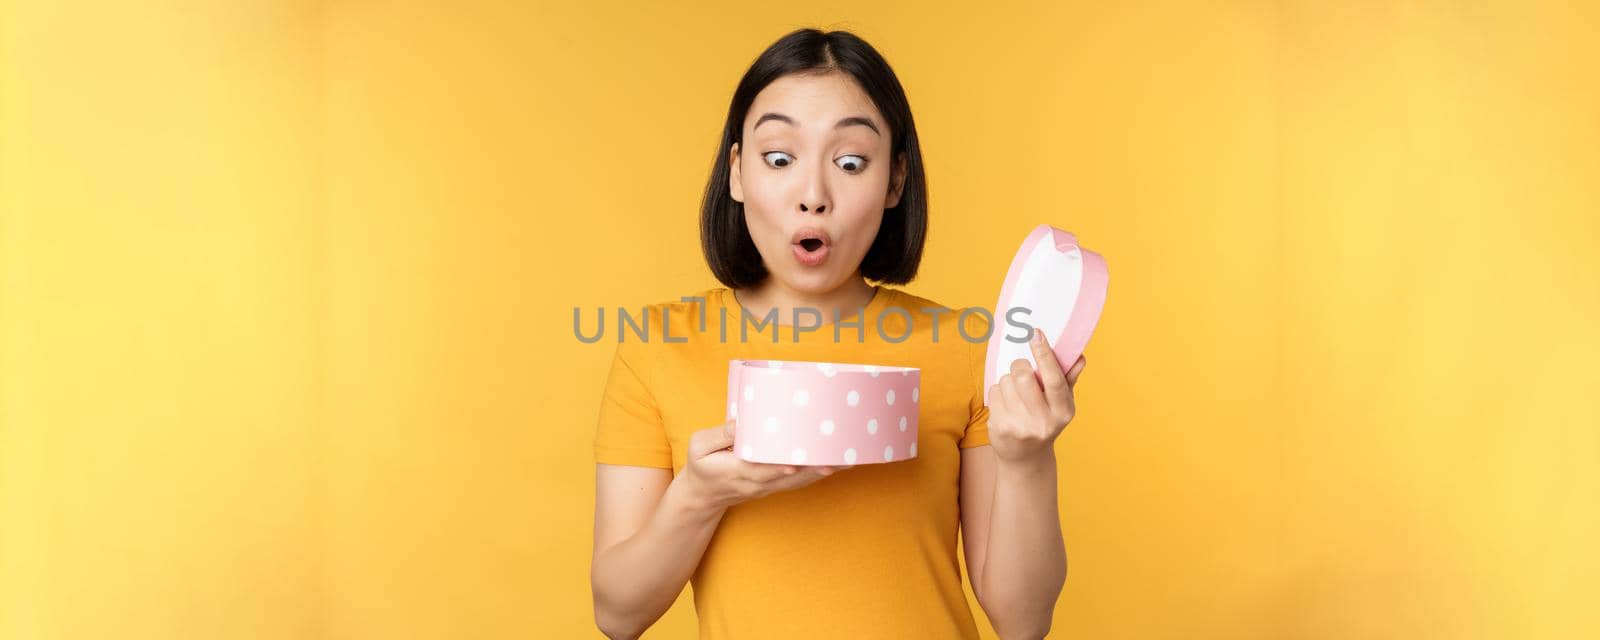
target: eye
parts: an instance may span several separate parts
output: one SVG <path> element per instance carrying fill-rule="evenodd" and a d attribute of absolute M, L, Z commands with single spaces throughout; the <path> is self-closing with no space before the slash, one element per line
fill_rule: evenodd
<path fill-rule="evenodd" d="M 789 154 L 781 151 L 771 151 L 763 154 L 763 157 L 769 165 L 775 166 L 780 168 L 792 163 L 793 161 Z M 776 160 L 770 159 L 775 155 L 785 156 Z"/>
<path fill-rule="evenodd" d="M 835 161 L 840 167 L 851 173 L 858 173 L 863 170 L 867 163 L 867 158 L 857 155 L 846 155 Z"/>

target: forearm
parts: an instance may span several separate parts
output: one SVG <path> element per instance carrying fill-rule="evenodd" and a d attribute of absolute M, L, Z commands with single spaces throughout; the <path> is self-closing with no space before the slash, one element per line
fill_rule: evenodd
<path fill-rule="evenodd" d="M 1028 461 L 999 461 L 982 577 L 985 609 L 997 631 L 1005 638 L 1041 638 L 1050 627 L 1053 610 L 1066 578 L 1066 557 L 1058 512 L 1056 459 L 1052 449 Z"/>
<path fill-rule="evenodd" d="M 726 508 L 706 503 L 693 494 L 686 474 L 680 474 L 672 481 L 651 517 L 636 534 L 596 554 L 591 577 L 597 624 L 609 638 L 635 638 L 657 620 L 674 603 L 695 570 Z"/>

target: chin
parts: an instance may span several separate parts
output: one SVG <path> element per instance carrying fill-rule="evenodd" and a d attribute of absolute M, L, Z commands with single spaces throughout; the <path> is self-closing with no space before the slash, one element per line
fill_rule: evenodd
<path fill-rule="evenodd" d="M 779 280 L 787 287 L 795 291 L 813 294 L 821 294 L 826 293 L 840 286 L 842 279 L 831 271 L 805 270 L 792 270 L 778 275 Z"/>

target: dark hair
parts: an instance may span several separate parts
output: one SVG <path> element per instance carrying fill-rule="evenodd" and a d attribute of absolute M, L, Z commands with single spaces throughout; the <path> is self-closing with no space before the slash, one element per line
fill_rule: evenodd
<path fill-rule="evenodd" d="M 885 210 L 878 234 L 861 262 L 862 277 L 888 284 L 906 284 L 914 278 L 919 266 L 927 230 L 927 200 L 924 170 L 911 111 L 902 87 L 886 60 L 871 46 L 853 33 L 805 28 L 788 33 L 761 53 L 744 75 L 733 96 L 711 174 L 702 203 L 700 224 L 702 250 L 715 277 L 729 288 L 739 288 L 761 283 L 769 274 L 745 224 L 743 204 L 731 198 L 729 155 L 732 144 L 741 142 L 743 122 L 758 93 L 770 83 L 788 74 L 842 71 L 856 79 L 886 120 L 891 132 L 890 171 L 902 153 L 906 156 L 904 184 L 896 206 Z"/>

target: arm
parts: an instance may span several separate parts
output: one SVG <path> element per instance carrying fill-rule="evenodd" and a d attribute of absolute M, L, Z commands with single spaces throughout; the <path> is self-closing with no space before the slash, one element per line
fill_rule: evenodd
<path fill-rule="evenodd" d="M 1015 462 L 997 459 L 991 446 L 986 445 L 962 450 L 960 502 L 965 554 L 973 591 L 1001 638 L 1043 638 L 1052 625 L 1053 610 L 1064 585 L 1067 567 L 1057 504 L 1056 463 L 1053 450 L 1032 460 Z"/>
<path fill-rule="evenodd" d="M 689 474 L 673 476 L 669 469 L 598 464 L 596 479 L 595 539 L 591 575 L 596 623 L 607 638 L 636 638 L 671 607 L 697 567 L 726 508 L 703 501 L 689 485 Z"/>
<path fill-rule="evenodd" d="M 687 463 L 674 478 L 669 469 L 599 463 L 597 470 L 595 538 L 591 577 L 597 626 L 610 638 L 636 638 L 670 607 L 699 565 L 727 509 L 774 492 L 797 489 L 829 476 L 842 468 L 830 465 L 801 468 L 791 465 L 746 462 L 732 453 L 734 421 L 695 431 L 688 440 Z"/>
<path fill-rule="evenodd" d="M 998 632 L 1006 638 L 1042 638 L 1051 627 L 1054 606 L 1064 586 L 1067 564 L 1057 505 L 1057 471 L 1054 445 L 1057 437 L 1075 415 L 1073 388 L 1086 363 L 1082 356 L 1065 372 L 1041 331 L 1034 328 L 1031 345 L 1037 370 L 1025 359 L 1014 360 L 1010 371 L 987 389 L 985 406 L 975 410 L 976 420 L 985 424 L 988 444 L 962 450 L 961 491 L 962 528 L 966 532 L 965 549 L 974 592 Z"/>

